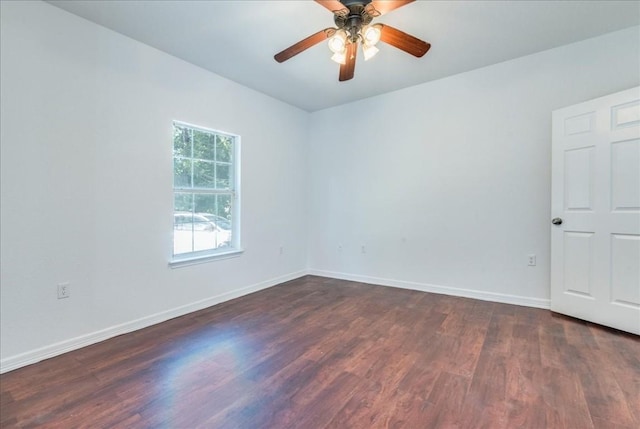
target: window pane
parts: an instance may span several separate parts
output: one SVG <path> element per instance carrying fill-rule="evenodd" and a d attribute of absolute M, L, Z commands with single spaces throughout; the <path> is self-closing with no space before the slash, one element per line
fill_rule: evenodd
<path fill-rule="evenodd" d="M 223 195 L 217 195 L 217 207 L 216 205 L 217 210 L 215 214 L 225 219 L 230 222 L 232 218 L 232 194 L 225 194 Z"/>
<path fill-rule="evenodd" d="M 193 157 L 199 159 L 209 160 L 213 161 L 215 159 L 214 156 L 215 147 L 214 138 L 215 136 L 213 134 L 195 130 L 193 131 L 194 143 L 194 150 Z"/>
<path fill-rule="evenodd" d="M 211 231 L 209 244 L 216 248 L 228 246 L 231 240 L 231 224 L 226 217 L 217 214 L 221 212 L 224 213 L 224 209 L 220 202 L 220 198 L 223 197 L 222 204 L 226 201 L 223 196 L 216 195 L 196 194 L 194 197 L 196 217 L 207 220 L 209 224 L 206 229 Z"/>
<path fill-rule="evenodd" d="M 174 227 L 174 228 L 174 245 L 173 254 L 176 255 L 193 252 L 193 231 L 184 229 L 178 226 Z"/>
<path fill-rule="evenodd" d="M 194 203 L 195 213 L 197 213 L 205 216 L 208 215 L 212 215 L 216 213 L 216 195 L 206 194 L 196 194 L 194 199 Z"/>
<path fill-rule="evenodd" d="M 231 137 L 223 136 L 218 135 L 216 139 L 216 160 L 224 162 L 231 162 L 232 158 L 233 146 L 233 141 Z"/>
<path fill-rule="evenodd" d="M 229 165 L 217 163 L 216 166 L 216 188 L 221 189 L 229 189 L 230 187 L 231 180 L 230 176 L 231 170 Z"/>
<path fill-rule="evenodd" d="M 192 252 L 193 250 L 193 235 L 192 220 L 193 194 L 189 193 L 176 193 L 174 197 L 174 247 L 173 251 L 174 255 Z"/>
<path fill-rule="evenodd" d="M 176 212 L 174 215 L 174 255 L 199 251 L 210 250 L 226 245 L 226 236 L 211 222 L 205 217 L 198 214 L 183 212 Z"/>
<path fill-rule="evenodd" d="M 176 193 L 174 199 L 174 212 L 193 212 L 193 193 Z"/>
<path fill-rule="evenodd" d="M 188 222 L 181 224 L 176 224 L 174 231 L 174 255 L 199 251 L 210 250 L 227 245 L 220 233 L 214 230 L 210 223 L 200 222 L 195 218 L 193 223 Z"/>
<path fill-rule="evenodd" d="M 187 159 L 182 159 L 178 158 L 174 160 L 174 187 L 192 187 L 191 178 L 191 161 Z"/>
<path fill-rule="evenodd" d="M 216 211 L 215 213 L 218 227 L 224 240 L 220 240 L 219 247 L 230 246 L 233 238 L 232 231 L 232 195 L 228 194 L 226 195 L 216 195 Z"/>
<path fill-rule="evenodd" d="M 174 156 L 191 157 L 191 147 L 190 130 L 186 128 L 174 125 Z"/>
<path fill-rule="evenodd" d="M 214 231 L 204 230 L 198 230 L 194 232 L 194 251 L 199 251 L 216 249 L 218 246 L 217 242 L 218 238 L 218 234 Z"/>
<path fill-rule="evenodd" d="M 199 188 L 215 188 L 215 163 L 211 162 L 203 161 L 193 161 L 194 167 L 194 181 L 193 186 Z"/>

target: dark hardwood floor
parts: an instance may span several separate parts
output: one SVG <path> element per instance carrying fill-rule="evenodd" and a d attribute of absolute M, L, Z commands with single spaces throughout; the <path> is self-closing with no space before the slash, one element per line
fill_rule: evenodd
<path fill-rule="evenodd" d="M 443 428 L 640 428 L 640 341 L 638 337 L 531 308 L 313 277 L 306 277 L 1 375 L 1 428 L 19 427 L 88 428 Z"/>

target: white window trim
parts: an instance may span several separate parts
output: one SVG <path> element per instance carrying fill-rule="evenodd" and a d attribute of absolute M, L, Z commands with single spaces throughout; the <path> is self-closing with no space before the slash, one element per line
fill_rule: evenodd
<path fill-rule="evenodd" d="M 177 268 L 210 262 L 214 260 L 221 260 L 234 258 L 240 256 L 245 250 L 240 248 L 218 253 L 212 254 L 205 254 L 197 256 L 193 253 L 189 254 L 189 256 L 181 258 L 175 257 L 174 256 L 168 265 L 172 268 Z"/>
<path fill-rule="evenodd" d="M 240 196 L 241 190 L 241 136 L 225 132 L 206 128 L 181 121 L 173 120 L 172 127 L 178 125 L 209 133 L 213 133 L 234 138 L 233 164 L 234 170 L 233 178 L 232 197 L 234 201 L 232 215 L 232 224 L 234 228 L 232 236 L 232 244 L 230 248 L 220 251 L 216 249 L 173 255 L 173 237 L 171 241 L 172 248 L 170 260 L 168 264 L 170 268 L 177 268 L 219 260 L 223 260 L 238 257 L 245 252 L 241 245 L 241 226 L 240 222 L 241 214 L 241 200 Z M 180 190 L 187 191 L 193 189 L 172 186 L 172 200 L 175 200 L 175 192 Z M 173 211 L 174 207 L 172 202 L 171 224 L 173 230 Z M 217 190 L 206 191 L 206 193 L 217 193 Z M 173 168 L 173 155 L 172 158 L 172 178 L 174 174 Z"/>

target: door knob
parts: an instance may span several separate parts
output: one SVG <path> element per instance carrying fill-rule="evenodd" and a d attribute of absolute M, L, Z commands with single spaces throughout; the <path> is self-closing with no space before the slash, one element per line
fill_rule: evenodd
<path fill-rule="evenodd" d="M 553 218 L 552 220 L 552 224 L 557 225 L 561 225 L 563 222 L 564 221 L 560 218 Z"/>

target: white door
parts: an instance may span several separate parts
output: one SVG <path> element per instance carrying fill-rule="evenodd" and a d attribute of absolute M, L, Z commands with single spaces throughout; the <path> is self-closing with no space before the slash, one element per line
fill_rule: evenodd
<path fill-rule="evenodd" d="M 551 310 L 640 335 L 640 87 L 561 109 L 553 112 L 552 177 L 551 271 Z"/>

